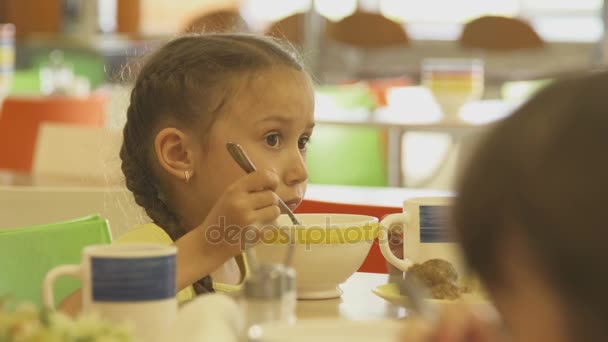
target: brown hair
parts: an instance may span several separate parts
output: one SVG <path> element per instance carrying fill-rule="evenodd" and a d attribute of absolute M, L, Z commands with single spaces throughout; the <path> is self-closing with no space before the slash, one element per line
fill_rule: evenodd
<path fill-rule="evenodd" d="M 127 188 L 133 193 L 136 202 L 145 209 L 146 213 L 154 222 L 165 230 L 174 241 L 185 233 L 174 214 L 163 198 L 163 185 L 154 171 L 156 163 L 154 158 L 153 143 L 156 133 L 165 125 L 170 124 L 182 127 L 202 127 L 203 133 L 210 128 L 216 116 L 228 102 L 236 78 L 247 76 L 253 72 L 281 65 L 302 71 L 302 65 L 293 50 L 273 38 L 246 34 L 218 34 L 190 35 L 172 40 L 150 55 L 139 72 L 133 88 L 127 113 L 127 121 L 123 129 L 124 140 L 120 153 L 122 163 L 121 167 L 126 179 Z M 204 277 L 195 288 L 199 292 L 211 291 L 210 278 Z"/>
<path fill-rule="evenodd" d="M 608 154 L 605 150 L 608 146 L 608 72 L 591 72 L 584 75 L 561 80 L 548 86 L 501 123 L 488 135 L 471 160 L 458 187 L 453 220 L 467 260 L 474 271 L 478 272 L 490 290 L 502 289 L 509 284 L 501 271 L 502 243 L 507 237 L 520 236 L 526 241 L 530 254 L 535 258 L 543 277 L 561 296 L 573 318 L 571 333 L 574 340 L 608 339 L 608 273 L 606 269 L 608 226 Z"/>

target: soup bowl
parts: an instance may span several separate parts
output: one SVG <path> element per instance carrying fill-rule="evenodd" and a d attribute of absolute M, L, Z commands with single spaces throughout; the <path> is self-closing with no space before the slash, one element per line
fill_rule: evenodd
<path fill-rule="evenodd" d="M 282 215 L 277 219 L 278 229 L 265 229 L 262 240 L 254 249 L 259 263 L 284 263 L 290 238 L 289 233 L 293 234 L 294 250 L 292 265 L 296 272 L 296 282 L 298 299 L 319 299 L 340 297 L 342 293 L 339 285 L 346 281 L 363 263 L 367 256 L 378 233 L 378 218 L 370 216 L 350 214 L 319 213 L 319 214 L 296 214 L 302 225 L 293 225 L 286 215 Z"/>

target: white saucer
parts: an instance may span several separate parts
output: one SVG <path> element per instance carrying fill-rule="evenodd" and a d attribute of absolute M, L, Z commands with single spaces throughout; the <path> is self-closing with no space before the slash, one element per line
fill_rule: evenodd
<path fill-rule="evenodd" d="M 309 300 L 328 299 L 339 298 L 344 292 L 338 287 L 340 286 L 336 286 L 328 289 L 312 290 L 304 290 L 298 289 L 297 294 L 297 299 Z"/>
<path fill-rule="evenodd" d="M 393 304 L 409 308 L 412 304 L 408 297 L 400 294 L 399 288 L 396 283 L 390 283 L 377 286 L 371 291 L 376 295 L 388 301 Z M 459 300 L 435 299 L 424 299 L 427 301 L 439 305 L 457 303 L 463 301 L 473 304 L 478 303 L 488 303 L 488 299 L 481 292 L 475 291 L 477 292 L 463 294 Z"/>

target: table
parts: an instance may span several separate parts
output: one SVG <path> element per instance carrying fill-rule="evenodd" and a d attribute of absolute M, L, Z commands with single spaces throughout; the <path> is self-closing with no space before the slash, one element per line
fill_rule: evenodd
<path fill-rule="evenodd" d="M 449 196 L 454 194 L 450 191 L 419 189 L 413 189 L 397 187 L 375 187 L 332 185 L 309 184 L 306 192 L 305 199 L 333 202 L 352 204 L 397 207 L 403 206 L 403 201 L 409 198 L 432 196 Z M 0 186 L 29 186 L 52 187 L 75 187 L 98 188 L 107 188 L 124 187 L 124 184 L 108 184 L 105 180 L 54 176 L 36 175 L 29 173 L 18 172 L 7 170 L 0 170 Z"/>
<path fill-rule="evenodd" d="M 349 117 L 337 117 L 319 116 L 314 119 L 318 124 L 333 125 L 356 126 L 366 126 L 386 129 L 388 134 L 387 153 L 387 169 L 389 186 L 399 187 L 404 185 L 401 168 L 403 156 L 402 143 L 402 138 L 405 133 L 414 131 L 423 132 L 439 132 L 449 134 L 453 140 L 457 139 L 465 135 L 477 132 L 490 126 L 490 122 L 445 121 L 427 122 L 409 122 L 401 118 L 388 114 L 382 115 L 382 112 L 372 114 Z"/>
<path fill-rule="evenodd" d="M 389 319 L 397 319 L 404 318 L 407 314 L 407 309 L 398 306 L 390 303 L 374 294 L 372 290 L 377 286 L 389 283 L 394 275 L 355 272 L 344 284 L 340 285 L 344 293 L 340 298 L 320 300 L 299 300 L 297 304 L 296 313 L 298 319 L 327 318 L 340 318 L 354 320 Z"/>
<path fill-rule="evenodd" d="M 449 191 L 418 189 L 414 189 L 395 187 L 372 187 L 310 184 L 305 195 L 305 199 L 351 204 L 379 206 L 398 207 L 402 207 L 405 200 L 417 197 L 442 196 L 451 196 L 455 194 Z"/>
<path fill-rule="evenodd" d="M 275 331 L 277 338 L 267 340 L 279 341 L 350 341 L 344 334 L 358 341 L 396 341 L 406 323 L 404 319 L 408 314 L 407 309 L 392 304 L 373 294 L 372 289 L 390 281 L 388 275 L 365 273 L 355 273 L 341 285 L 344 294 L 339 298 L 320 300 L 299 300 L 296 305 L 296 314 L 297 322 L 289 327 L 279 328 L 284 322 L 278 323 L 279 331 Z M 256 314 L 256 311 L 244 311 L 240 305 L 229 305 L 223 301 L 216 300 L 205 302 L 213 296 L 198 296 L 193 301 L 193 305 L 187 304 L 178 315 L 179 332 L 173 340 L 180 341 L 215 341 L 226 340 L 234 334 L 240 314 Z M 227 294 L 238 303 L 242 300 L 242 292 Z M 357 334 L 362 332 L 367 336 L 374 335 L 372 339 L 365 339 Z M 223 302 L 224 308 L 212 307 L 206 304 L 221 305 Z M 229 320 L 220 325 L 221 320 Z M 263 329 L 256 329 L 260 334 Z"/>
<path fill-rule="evenodd" d="M 43 175 L 0 169 L 0 186 L 33 186 L 56 187 L 103 187 L 103 188 L 124 186 L 124 184 L 118 183 L 109 183 L 105 180 L 95 178 L 69 177 L 65 176 Z"/>

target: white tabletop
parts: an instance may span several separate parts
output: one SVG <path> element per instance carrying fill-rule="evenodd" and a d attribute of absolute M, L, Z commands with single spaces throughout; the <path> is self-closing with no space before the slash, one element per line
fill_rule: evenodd
<path fill-rule="evenodd" d="M 393 187 L 371 187 L 349 186 L 327 185 L 310 184 L 305 195 L 305 199 L 352 204 L 369 205 L 397 207 L 402 207 L 405 200 L 416 197 L 441 196 L 449 196 L 454 194 L 452 192 L 437 190 L 417 189 L 413 189 Z"/>
<path fill-rule="evenodd" d="M 315 115 L 315 122 L 322 124 L 350 125 L 359 126 L 370 126 L 386 128 L 396 128 L 409 131 L 432 131 L 456 133 L 460 132 L 464 133 L 486 128 L 513 112 L 517 104 L 498 99 L 474 101 L 467 103 L 456 118 L 443 118 L 441 113 L 432 114 L 434 108 L 425 107 L 420 109 L 410 108 L 381 108 L 371 112 L 364 110 L 346 110 L 340 113 L 338 109 L 328 110 L 329 115 L 320 110 Z M 421 118 L 418 113 L 429 113 Z M 418 114 L 413 116 L 410 114 Z"/>
<path fill-rule="evenodd" d="M 339 286 L 343 291 L 343 295 L 339 298 L 334 299 L 316 300 L 299 300 L 297 304 L 296 314 L 298 319 L 333 318 L 340 318 L 354 320 L 391 319 L 403 318 L 407 313 L 406 309 L 392 304 L 374 294 L 372 291 L 377 286 L 389 283 L 390 279 L 388 274 L 383 274 L 365 273 L 357 272 L 350 277 L 345 283 Z"/>

